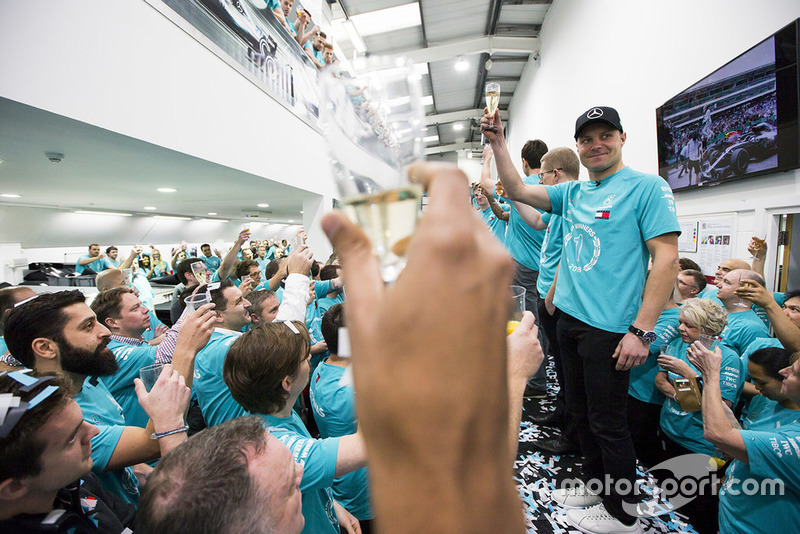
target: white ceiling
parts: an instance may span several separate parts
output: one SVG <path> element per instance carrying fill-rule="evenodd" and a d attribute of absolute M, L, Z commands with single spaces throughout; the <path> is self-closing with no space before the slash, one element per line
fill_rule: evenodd
<path fill-rule="evenodd" d="M 20 199 L 0 198 L 0 204 L 59 208 L 67 210 L 79 208 L 153 215 L 171 215 L 241 220 L 243 212 L 258 212 L 274 223 L 301 222 L 303 198 L 310 196 L 308 192 L 203 160 L 6 99 L 0 98 L 0 183 L 0 194 L 20 194 Z M 46 156 L 47 151 L 65 155 L 61 163 L 51 163 Z M 155 190 L 161 186 L 179 189 L 176 193 L 161 193 Z M 269 208 L 257 208 L 258 203 L 269 203 Z M 144 211 L 145 206 L 157 207 L 155 211 Z"/>

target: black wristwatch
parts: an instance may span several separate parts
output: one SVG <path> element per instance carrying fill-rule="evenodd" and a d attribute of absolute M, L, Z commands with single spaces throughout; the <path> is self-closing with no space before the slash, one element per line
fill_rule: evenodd
<path fill-rule="evenodd" d="M 641 339 L 644 343 L 648 344 L 652 344 L 656 341 L 657 337 L 656 333 L 652 331 L 645 331 L 630 325 L 628 329 L 629 331 Z"/>

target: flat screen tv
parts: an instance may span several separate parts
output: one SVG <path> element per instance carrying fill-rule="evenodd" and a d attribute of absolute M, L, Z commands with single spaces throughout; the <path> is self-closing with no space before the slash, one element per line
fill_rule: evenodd
<path fill-rule="evenodd" d="M 659 173 L 675 191 L 720 184 L 735 180 L 778 172 L 800 167 L 798 112 L 799 89 L 798 70 L 798 36 L 800 32 L 800 19 L 798 19 L 672 98 L 656 110 Z"/>

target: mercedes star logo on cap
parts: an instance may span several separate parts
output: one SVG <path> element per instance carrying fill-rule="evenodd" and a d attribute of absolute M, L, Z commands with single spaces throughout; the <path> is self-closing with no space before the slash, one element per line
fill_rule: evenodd
<path fill-rule="evenodd" d="M 597 107 L 592 109 L 587 113 L 587 118 L 590 119 L 595 119 L 600 117 L 603 116 L 603 110 Z"/>

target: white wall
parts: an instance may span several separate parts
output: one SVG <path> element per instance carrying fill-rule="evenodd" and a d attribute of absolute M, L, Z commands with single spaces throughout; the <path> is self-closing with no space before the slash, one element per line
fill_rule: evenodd
<path fill-rule="evenodd" d="M 23 2 L 2 2 L 0 9 L 0 92 L 1 96 L 236 169 L 322 194 L 330 194 L 332 186 L 323 178 L 328 169 L 322 136 L 296 117 L 143 0 L 72 0 L 65 2 L 30 0 Z M 312 173 L 297 168 L 298 160 Z"/>
<path fill-rule="evenodd" d="M 551 146 L 574 146 L 574 119 L 588 108 L 598 105 L 611 105 L 619 111 L 628 137 L 624 151 L 624 162 L 642 171 L 657 172 L 655 109 L 674 95 L 800 16 L 800 3 L 796 0 L 763 0 L 757 3 L 747 0 L 675 0 L 658 2 L 635 0 L 555 0 L 542 27 L 540 60 L 529 62 L 510 106 L 511 121 L 510 152 L 517 155 L 526 139 L 541 138 Z M 800 170 L 779 175 L 676 194 L 679 218 L 732 212 L 737 219 L 733 247 L 735 256 L 747 258 L 746 243 L 754 231 L 773 229 L 774 212 L 800 212 Z M 767 273 L 775 269 L 773 260 L 767 264 Z M 770 244 L 775 251 L 774 230 Z"/>

